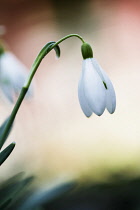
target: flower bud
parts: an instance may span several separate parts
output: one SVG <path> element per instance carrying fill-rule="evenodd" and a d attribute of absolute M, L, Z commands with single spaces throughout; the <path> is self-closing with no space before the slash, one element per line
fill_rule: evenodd
<path fill-rule="evenodd" d="M 81 51 L 82 53 L 83 59 L 92 58 L 93 58 L 93 52 L 91 47 L 88 43 L 84 42 L 86 43 L 83 43 L 81 47 Z"/>

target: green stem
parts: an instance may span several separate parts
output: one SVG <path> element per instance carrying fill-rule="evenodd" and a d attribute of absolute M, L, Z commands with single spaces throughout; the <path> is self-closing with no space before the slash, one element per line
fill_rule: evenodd
<path fill-rule="evenodd" d="M 46 51 L 47 43 L 42 49 L 35 60 L 33 64 L 29 75 L 26 82 L 25 83 L 24 87 L 29 88 L 30 85 L 35 73 L 36 73 L 37 70 L 39 65 L 40 65 L 40 64 L 42 60 L 45 56 L 46 55 Z M 67 39 L 71 37 L 76 37 L 80 39 L 84 44 L 85 42 L 82 37 L 77 34 L 71 34 L 69 35 L 68 35 L 62 38 L 56 42 L 54 43 L 56 44 L 52 45 L 49 52 L 55 47 L 62 42 Z"/>
<path fill-rule="evenodd" d="M 40 52 L 34 62 L 31 68 L 29 75 L 25 84 L 21 90 L 20 94 L 15 105 L 7 122 L 3 132 L 0 138 L 0 149 L 1 149 L 7 137 L 9 130 L 10 130 L 17 113 L 24 98 L 28 90 L 32 80 L 43 58 L 53 49 L 59 44 L 65 40 L 71 37 L 75 37 L 79 38 L 84 44 L 84 41 L 82 37 L 77 34 L 71 34 L 69 35 L 68 35 L 59 40 L 48 49 L 48 44 L 45 45 Z"/>
<path fill-rule="evenodd" d="M 3 131 L 2 135 L 0 137 L 0 149 L 1 149 L 9 134 L 10 130 L 12 126 L 17 113 L 22 102 L 24 97 L 25 97 L 26 94 L 28 89 L 24 87 L 21 89 L 21 92 L 15 105 L 7 122 Z"/>
<path fill-rule="evenodd" d="M 68 35 L 62 38 L 55 43 L 52 47 L 52 49 L 57 45 L 61 43 L 63 41 L 71 37 L 76 37 L 80 39 L 83 43 L 85 43 L 84 39 L 80 36 L 77 34 L 71 34 L 69 35 Z"/>

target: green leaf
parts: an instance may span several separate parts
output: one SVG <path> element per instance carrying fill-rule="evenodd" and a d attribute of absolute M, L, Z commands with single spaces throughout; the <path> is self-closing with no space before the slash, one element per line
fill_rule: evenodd
<path fill-rule="evenodd" d="M 0 150 L 8 137 L 12 129 L 13 123 L 14 122 L 12 122 L 10 127 L 7 129 L 6 128 L 8 121 L 10 118 L 10 116 L 7 118 L 6 119 L 3 123 L 0 128 Z"/>
<path fill-rule="evenodd" d="M 4 149 L 0 154 L 0 165 L 6 160 L 13 150 L 15 146 L 15 143 L 12 143 Z"/>
<path fill-rule="evenodd" d="M 6 200 L 1 206 L 0 204 L 0 209 L 2 210 L 6 210 L 10 203 L 11 203 L 12 199 L 10 199 Z"/>
<path fill-rule="evenodd" d="M 25 192 L 28 193 L 28 188 L 32 181 L 33 181 L 34 177 L 32 176 L 25 178 L 23 178 L 24 173 L 20 173 L 16 175 L 9 179 L 4 182 L 0 183 L 0 210 L 13 209 L 18 209 L 16 208 L 12 208 L 12 205 L 14 205 L 19 201 L 20 197 L 22 201 L 22 196 L 24 196 Z"/>
<path fill-rule="evenodd" d="M 39 189 L 35 192 L 29 197 L 27 199 L 24 203 L 20 210 L 22 210 L 29 209 L 27 210 L 34 209 L 38 208 L 37 209 L 41 206 L 46 205 L 49 203 L 54 201 L 58 199 L 62 196 L 69 192 L 70 192 L 76 187 L 77 183 L 73 181 L 70 182 L 58 184 L 55 186 L 49 189 L 50 188 L 44 188 Z"/>

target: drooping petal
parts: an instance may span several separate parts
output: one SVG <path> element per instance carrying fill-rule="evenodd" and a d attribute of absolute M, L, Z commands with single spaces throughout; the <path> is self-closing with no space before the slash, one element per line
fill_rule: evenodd
<path fill-rule="evenodd" d="M 106 92 L 106 107 L 107 109 L 110 114 L 114 113 L 114 112 L 116 108 L 116 96 L 114 88 L 109 78 L 105 72 L 102 72 L 104 76 L 107 87 Z"/>
<path fill-rule="evenodd" d="M 98 73 L 103 80 L 106 84 L 107 85 L 106 94 L 106 107 L 109 112 L 110 113 L 112 113 L 110 114 L 114 113 L 116 106 L 116 96 L 114 88 L 111 81 L 105 72 L 98 63 L 96 59 L 94 58 L 93 57 L 92 62 L 96 69 Z"/>
<path fill-rule="evenodd" d="M 114 89 L 112 85 L 113 84 L 108 82 L 107 85 L 108 88 L 106 92 L 107 94 L 107 96 L 106 107 L 109 113 L 112 114 L 115 112 L 116 106 L 116 97 Z"/>
<path fill-rule="evenodd" d="M 106 97 L 105 88 L 103 84 L 102 80 L 94 67 L 92 63 L 92 59 L 90 58 L 83 60 L 83 87 L 86 99 L 89 106 L 92 111 L 96 114 L 100 116 L 101 115 L 102 115 L 105 109 L 106 103 Z"/>
<path fill-rule="evenodd" d="M 84 91 L 83 80 L 83 73 L 79 81 L 78 88 L 78 95 L 81 108 L 86 116 L 89 117 L 92 115 L 92 112 L 88 104 L 87 103 Z"/>

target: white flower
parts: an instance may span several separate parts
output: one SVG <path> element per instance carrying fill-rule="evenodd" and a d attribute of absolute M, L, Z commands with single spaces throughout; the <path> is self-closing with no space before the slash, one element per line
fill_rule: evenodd
<path fill-rule="evenodd" d="M 10 102 L 14 102 L 15 97 L 18 96 L 23 86 L 27 76 L 28 71 L 26 67 L 19 61 L 15 55 L 9 52 L 3 52 L 0 56 L 0 88 L 4 94 Z M 30 95 L 32 95 L 32 87 L 28 92 L 27 94 Z"/>
<path fill-rule="evenodd" d="M 92 58 L 87 58 L 83 60 L 83 65 L 82 74 L 79 83 L 78 90 L 78 94 L 81 107 L 84 113 L 87 117 L 91 116 L 93 112 L 98 116 L 102 115 L 106 107 L 110 114 L 112 114 L 115 110 L 116 106 L 116 98 L 114 89 L 112 84 L 106 73 L 105 73 L 96 60 L 97 59 L 90 57 Z"/>

